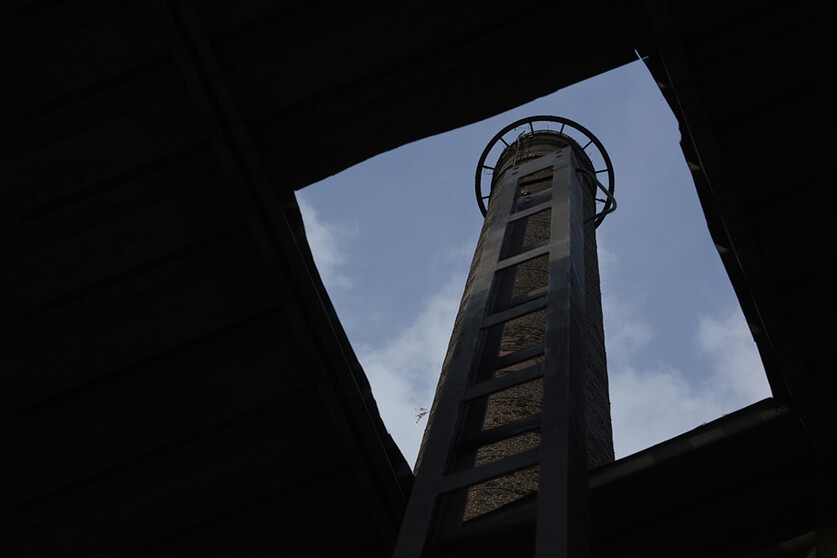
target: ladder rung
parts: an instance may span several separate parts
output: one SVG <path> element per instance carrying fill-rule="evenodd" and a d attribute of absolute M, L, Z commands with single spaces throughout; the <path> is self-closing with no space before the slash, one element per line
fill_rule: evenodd
<path fill-rule="evenodd" d="M 545 254 L 549 253 L 549 241 L 543 241 L 536 244 L 534 244 L 528 249 L 520 253 L 502 260 L 497 264 L 496 271 L 499 271 Z"/>
<path fill-rule="evenodd" d="M 510 508 L 504 509 L 503 507 L 474 518 L 463 523 L 457 540 L 473 539 L 500 529 L 521 526 L 533 523 L 536 519 L 536 493 L 523 497 L 524 502 L 516 501 L 506 505 Z"/>
<path fill-rule="evenodd" d="M 464 401 L 491 394 L 540 377 L 544 374 L 539 363 L 521 370 L 512 372 L 506 375 L 481 382 L 469 387 L 465 392 Z"/>
<path fill-rule="evenodd" d="M 535 492 L 511 502 L 491 511 L 463 522 L 458 532 L 452 537 L 434 542 L 430 555 L 452 556 L 469 555 L 475 541 L 495 537 L 511 529 L 516 531 L 528 528 L 534 531 L 537 514 L 537 493 Z"/>
<path fill-rule="evenodd" d="M 480 434 L 477 445 L 482 446 L 506 439 L 519 434 L 531 431 L 540 427 L 542 420 L 541 413 L 484 431 Z"/>
<path fill-rule="evenodd" d="M 519 211 L 511 215 L 508 222 L 512 222 L 521 219 L 551 208 L 552 207 L 551 196 L 551 192 L 547 191 L 550 195 L 548 200 Z"/>
<path fill-rule="evenodd" d="M 540 454 L 540 447 L 536 447 L 517 454 L 483 465 L 448 475 L 439 479 L 435 487 L 436 494 L 442 494 L 466 487 L 478 484 L 484 481 L 526 468 L 539 462 Z"/>
<path fill-rule="evenodd" d="M 544 285 L 527 293 L 517 296 L 510 300 L 507 306 L 509 308 L 523 304 L 529 301 L 539 297 L 543 296 L 547 293 L 548 287 L 547 285 Z"/>
<path fill-rule="evenodd" d="M 495 363 L 495 368 L 500 369 L 525 361 L 543 354 L 545 349 L 545 345 L 542 343 L 499 357 Z"/>
<path fill-rule="evenodd" d="M 482 329 L 504 322 L 514 319 L 546 307 L 546 293 L 543 294 L 534 299 L 488 316 L 484 321 L 482 325 Z"/>

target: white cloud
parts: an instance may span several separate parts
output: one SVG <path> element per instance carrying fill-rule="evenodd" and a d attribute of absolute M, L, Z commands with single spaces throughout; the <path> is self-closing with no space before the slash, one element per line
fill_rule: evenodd
<path fill-rule="evenodd" d="M 717 317 L 705 316 L 699 319 L 697 339 L 698 346 L 708 355 L 713 364 L 713 381 L 723 380 L 726 389 L 717 395 L 724 401 L 729 400 L 729 404 L 734 405 L 741 401 L 746 400 L 751 402 L 771 396 L 766 380 L 762 364 L 752 335 L 741 313 L 736 308 L 730 308 Z"/>
<path fill-rule="evenodd" d="M 435 268 L 434 275 L 448 278 L 435 293 L 425 297 L 418 314 L 414 316 L 402 316 L 397 329 L 390 329 L 379 343 L 354 344 L 354 350 L 370 383 L 380 413 L 387 428 L 409 463 L 415 462 L 427 419 L 417 420 L 418 409 L 431 406 L 465 281 L 467 270 L 467 254 L 473 250 L 460 243 L 448 245 L 446 252 L 428 260 L 426 264 Z M 352 287 L 352 280 L 343 272 L 352 265 L 349 241 L 357 237 L 357 227 L 341 225 L 323 220 L 316 208 L 299 195 L 298 201 L 304 220 L 309 245 L 324 284 L 331 294 Z M 351 340 L 353 327 L 361 328 L 369 325 L 370 317 L 367 313 L 362 321 L 350 315 L 348 324 L 342 319 Z"/>
<path fill-rule="evenodd" d="M 608 294 L 602 298 L 607 358 L 610 369 L 621 369 L 629 366 L 643 348 L 653 341 L 654 337 L 653 328 L 641 318 L 641 308 L 637 302 L 626 300 L 615 294 Z"/>
<path fill-rule="evenodd" d="M 415 462 L 426 423 L 426 418 L 417 422 L 417 408 L 430 408 L 446 351 L 465 280 L 464 273 L 454 273 L 438 292 L 427 299 L 420 313 L 389 341 L 378 347 L 366 346 L 356 347 L 356 352 L 372 387 L 378 408 L 386 426 L 409 463 Z"/>
<path fill-rule="evenodd" d="M 304 222 L 307 240 L 322 280 L 329 290 L 336 289 L 348 289 L 352 287 L 354 281 L 341 270 L 347 261 L 346 251 L 348 242 L 358 236 L 358 227 L 354 225 L 345 225 L 324 222 L 321 218 L 318 210 L 302 197 L 298 195 L 297 199 Z"/>
<path fill-rule="evenodd" d="M 680 371 L 672 368 L 661 367 L 644 371 L 632 368 L 622 370 L 610 376 L 611 406 L 615 449 L 618 458 L 635 452 L 678 435 L 721 415 L 723 411 L 712 394 L 706 391 L 696 390 Z"/>
<path fill-rule="evenodd" d="M 615 448 L 619 458 L 670 438 L 770 395 L 755 345 L 739 310 L 733 309 L 718 314 L 693 318 L 694 344 L 700 353 L 693 363 L 687 357 L 675 364 L 665 361 L 665 352 L 653 345 L 657 341 L 656 328 L 644 316 L 642 292 L 604 293 L 603 298 Z M 379 342 L 356 345 L 354 349 L 369 379 L 383 421 L 410 464 L 414 463 L 427 420 L 416 421 L 417 408 L 430 408 L 460 299 L 473 244 L 470 240 L 453 246 L 424 263 L 434 269 L 434 276 L 450 278 L 425 298 L 418 315 L 401 317 L 397 329 L 390 330 Z M 357 236 L 357 227 L 324 222 L 314 207 L 300 198 L 309 243 L 324 282 L 330 291 L 350 289 L 352 282 L 345 271 L 350 265 L 348 247 Z M 618 257 L 599 246 L 603 290 L 607 291 L 610 276 L 616 272 Z M 680 323 L 677 327 L 689 327 L 689 323 Z M 367 326 L 371 316 L 365 314 Z"/>
<path fill-rule="evenodd" d="M 688 377 L 684 371 L 666 364 L 639 362 L 637 346 L 612 348 L 608 336 L 608 351 L 614 439 L 617 457 L 625 456 L 671 438 L 747 405 L 770 396 L 762 365 L 746 324 L 738 309 L 729 309 L 716 316 L 699 316 L 696 330 L 695 343 L 707 358 L 701 360 L 709 363 L 705 370 L 692 370 Z M 623 312 L 616 323 L 627 323 L 627 327 L 651 331 L 626 306 L 617 306 L 617 310 Z M 642 341 L 644 337 L 635 335 L 631 339 Z M 694 381 L 693 376 L 700 376 L 701 382 Z"/>
<path fill-rule="evenodd" d="M 609 330 L 607 335 L 613 427 L 617 457 L 625 456 L 675 436 L 770 395 L 754 344 L 739 312 L 727 311 L 717 316 L 705 316 L 698 319 L 695 342 L 709 357 L 710 367 L 702 371 L 705 382 L 697 384 L 682 370 L 662 362 L 643 362 L 643 355 L 654 340 L 653 328 L 640 318 L 639 307 L 611 297 L 606 304 L 614 331 Z M 453 273 L 437 293 L 427 299 L 420 313 L 390 339 L 377 346 L 363 346 L 355 349 L 369 379 L 384 422 L 410 464 L 414 463 L 424 431 L 426 418 L 416 423 L 416 409 L 430 407 L 464 283 L 465 272 Z"/>

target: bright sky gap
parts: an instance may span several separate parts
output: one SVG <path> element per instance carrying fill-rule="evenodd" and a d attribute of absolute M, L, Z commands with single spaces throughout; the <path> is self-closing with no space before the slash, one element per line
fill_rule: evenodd
<path fill-rule="evenodd" d="M 771 395 L 756 347 L 708 231 L 688 168 L 680 149 L 677 122 L 643 63 L 637 61 L 478 123 L 403 146 L 376 156 L 297 193 L 314 259 L 340 319 L 370 381 L 383 420 L 409 462 L 414 463 L 425 425 L 420 409 L 430 407 L 482 220 L 473 195 L 473 172 L 483 148 L 497 131 L 518 118 L 547 113 L 572 119 L 595 134 L 609 152 L 615 171 L 618 208 L 597 231 L 615 449 L 619 459 Z"/>

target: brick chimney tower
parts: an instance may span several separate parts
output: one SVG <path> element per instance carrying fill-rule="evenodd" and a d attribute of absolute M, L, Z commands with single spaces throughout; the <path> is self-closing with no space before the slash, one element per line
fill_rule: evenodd
<path fill-rule="evenodd" d="M 477 166 L 476 183 L 477 201 L 485 217 L 417 461 L 415 485 L 395 556 L 453 556 L 486 524 L 494 534 L 528 514 L 538 526 L 530 551 L 540 556 L 565 556 L 555 548 L 583 556 L 587 538 L 586 498 L 587 470 L 614 460 L 595 231 L 606 215 L 615 209 L 612 168 L 607 153 L 595 137 L 579 125 L 560 117 L 540 116 L 517 121 L 499 132 L 486 148 Z M 483 194 L 482 177 L 490 171 L 490 192 Z"/>

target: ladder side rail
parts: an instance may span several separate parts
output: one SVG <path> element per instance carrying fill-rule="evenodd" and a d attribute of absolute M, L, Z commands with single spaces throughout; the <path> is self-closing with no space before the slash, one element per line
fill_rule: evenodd
<path fill-rule="evenodd" d="M 587 486 L 584 347 L 585 320 L 584 261 L 584 193 L 576 171 L 577 162 L 574 156 L 570 156 L 563 167 L 556 167 L 553 176 L 552 240 L 550 249 L 547 327 L 548 342 L 545 349 L 541 441 L 541 468 L 549 474 L 541 474 L 537 505 L 536 558 L 589 558 L 589 521 L 587 517 Z"/>
<path fill-rule="evenodd" d="M 438 395 L 439 399 L 428 435 L 421 465 L 417 473 L 393 555 L 394 558 L 422 558 L 436 520 L 439 495 L 436 491 L 438 480 L 445 476 L 460 424 L 460 408 L 468 387 L 475 360 L 483 353 L 481 329 L 495 273 L 495 269 L 505 235 L 505 219 L 494 219 L 486 233 L 486 239 L 463 316 L 461 329 L 448 366 L 448 373 Z M 496 208 L 502 207 L 508 213 L 514 200 L 515 189 L 499 185 Z M 515 180 L 510 175 L 506 180 Z"/>

